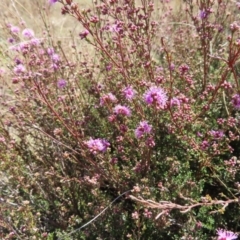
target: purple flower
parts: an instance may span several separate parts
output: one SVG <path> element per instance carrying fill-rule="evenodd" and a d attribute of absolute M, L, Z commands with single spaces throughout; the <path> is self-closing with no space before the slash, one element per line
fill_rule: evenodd
<path fill-rule="evenodd" d="M 63 79 L 59 79 L 57 83 L 58 88 L 62 88 L 61 89 L 65 87 L 67 83 L 66 80 Z"/>
<path fill-rule="evenodd" d="M 54 63 L 58 63 L 60 60 L 60 58 L 58 54 L 52 54 L 51 56 L 52 60 Z"/>
<path fill-rule="evenodd" d="M 24 72 L 25 72 L 26 69 L 25 69 L 24 65 L 20 64 L 18 64 L 13 70 L 15 74 L 20 74 Z"/>
<path fill-rule="evenodd" d="M 199 15 L 200 19 L 204 19 L 207 18 L 208 14 L 206 10 L 204 10 L 204 9 L 200 11 Z"/>
<path fill-rule="evenodd" d="M 27 51 L 28 51 L 29 47 L 29 44 L 26 42 L 20 42 L 18 48 L 17 46 L 17 50 L 22 52 Z"/>
<path fill-rule="evenodd" d="M 240 24 L 239 26 L 238 22 L 234 21 L 231 25 L 230 23 L 230 29 L 233 31 L 238 31 L 240 27 Z"/>
<path fill-rule="evenodd" d="M 95 154 L 100 153 L 106 152 L 107 148 L 110 146 L 109 142 L 104 139 L 91 139 L 93 138 L 89 139 L 91 140 L 85 141 L 85 143 L 89 149 L 91 153 Z"/>
<path fill-rule="evenodd" d="M 200 145 L 200 146 L 202 150 L 206 150 L 209 146 L 209 145 L 208 141 L 204 140 L 203 140 L 201 144 Z"/>
<path fill-rule="evenodd" d="M 128 107 L 120 105 L 116 105 L 118 106 L 115 106 L 113 110 L 114 114 L 118 115 L 122 115 L 129 116 L 131 115 L 131 111 Z"/>
<path fill-rule="evenodd" d="M 89 31 L 85 29 L 85 30 L 80 33 L 79 35 L 81 39 L 82 39 L 86 38 L 89 33 Z"/>
<path fill-rule="evenodd" d="M 37 38 L 32 38 L 34 39 L 31 39 L 30 43 L 34 46 L 38 46 L 41 42 L 41 40 Z"/>
<path fill-rule="evenodd" d="M 155 141 L 154 141 L 153 137 L 149 137 L 146 141 L 147 142 L 145 142 L 147 146 L 152 147 L 156 146 L 155 145 Z"/>
<path fill-rule="evenodd" d="M 232 105 L 233 105 L 235 109 L 240 110 L 240 94 L 235 94 L 232 98 Z"/>
<path fill-rule="evenodd" d="M 112 69 L 112 64 L 107 64 L 106 66 L 106 70 L 109 71 Z"/>
<path fill-rule="evenodd" d="M 171 63 L 169 67 L 169 68 L 172 72 L 175 68 L 175 67 L 174 63 Z"/>
<path fill-rule="evenodd" d="M 179 65 L 179 70 L 181 74 L 182 75 L 183 75 L 189 71 L 189 66 L 185 64 L 184 64 L 180 66 Z"/>
<path fill-rule="evenodd" d="M 118 25 L 116 24 L 112 24 L 114 25 L 109 26 L 109 30 L 112 32 L 118 32 L 119 30 Z"/>
<path fill-rule="evenodd" d="M 56 64 L 54 63 L 49 67 L 55 70 L 58 70 L 59 68 L 60 67 Z"/>
<path fill-rule="evenodd" d="M 127 100 L 132 100 L 134 97 L 136 93 L 136 91 L 131 87 L 133 86 L 129 86 L 127 87 L 122 90 L 122 92 Z"/>
<path fill-rule="evenodd" d="M 16 26 L 11 26 L 11 28 L 10 29 L 13 34 L 18 34 L 20 32 L 20 28 Z"/>
<path fill-rule="evenodd" d="M 208 133 L 213 137 L 213 138 L 217 140 L 223 138 L 224 136 L 224 134 L 222 130 L 216 130 L 218 131 L 212 130 Z"/>
<path fill-rule="evenodd" d="M 145 121 L 141 121 L 138 126 L 136 130 L 135 131 L 135 135 L 137 139 L 138 137 L 138 139 L 142 137 L 145 134 L 149 134 L 151 132 L 152 128 L 152 126 L 147 123 L 149 122 Z"/>
<path fill-rule="evenodd" d="M 105 104 L 112 102 L 116 102 L 117 100 L 115 96 L 116 95 L 111 94 L 113 93 L 109 93 L 104 95 L 100 98 L 100 105 L 103 106 Z"/>
<path fill-rule="evenodd" d="M 218 240 L 232 240 L 237 239 L 238 235 L 230 231 L 227 231 L 222 229 L 218 229 L 217 232 L 218 236 Z"/>
<path fill-rule="evenodd" d="M 48 48 L 47 51 L 48 55 L 51 56 L 54 54 L 54 49 L 52 48 Z"/>
<path fill-rule="evenodd" d="M 15 58 L 15 60 L 14 60 L 16 64 L 17 65 L 22 64 L 22 62 L 19 58 Z"/>
<path fill-rule="evenodd" d="M 14 38 L 9 38 L 8 41 L 10 43 L 14 43 L 15 42 Z"/>
<path fill-rule="evenodd" d="M 165 92 L 162 88 L 154 86 L 152 87 L 150 87 L 150 89 L 146 91 L 146 92 L 143 97 L 144 97 L 145 102 L 149 105 L 154 105 L 158 108 L 164 109 L 163 108 L 165 107 L 167 100 L 167 96 Z"/>
<path fill-rule="evenodd" d="M 29 39 L 34 37 L 34 33 L 32 29 L 26 29 L 28 28 L 24 29 L 22 32 L 22 34 L 25 38 L 29 38 Z"/>
<path fill-rule="evenodd" d="M 170 100 L 170 105 L 171 107 L 175 106 L 180 107 L 181 102 L 180 101 L 178 98 L 174 97 Z"/>
<path fill-rule="evenodd" d="M 123 23 L 121 21 L 117 21 L 116 23 L 110 26 L 108 26 L 108 30 L 112 32 L 121 33 L 123 30 L 123 26 L 122 28 Z"/>
<path fill-rule="evenodd" d="M 197 132 L 197 136 L 201 138 L 202 136 L 203 138 L 203 134 L 199 132 Z"/>
<path fill-rule="evenodd" d="M 54 4 L 55 3 L 59 1 L 57 0 L 48 0 L 50 5 Z"/>

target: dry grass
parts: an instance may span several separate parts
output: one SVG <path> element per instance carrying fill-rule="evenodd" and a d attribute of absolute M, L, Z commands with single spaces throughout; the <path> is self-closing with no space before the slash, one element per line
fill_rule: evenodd
<path fill-rule="evenodd" d="M 49 26 L 53 35 L 53 37 L 60 38 L 66 37 L 66 33 L 71 30 L 75 34 L 79 29 L 79 24 L 73 19 L 69 18 L 69 16 L 61 16 L 61 4 L 56 4 L 50 7 L 47 0 L 30 1 L 28 0 L 3 0 L 0 4 L 1 10 L 0 14 L 0 18 L 6 23 L 11 23 L 17 25 L 21 22 L 25 22 L 27 27 L 33 29 L 37 32 L 43 31 L 45 26 L 43 26 L 43 22 Z M 78 5 L 82 8 L 91 8 L 92 4 L 92 0 L 77 0 Z M 171 0 L 171 5 L 174 11 L 177 11 L 181 9 L 181 4 L 182 0 Z M 157 4 L 160 1 L 155 0 Z M 1 28 L 3 29 L 3 25 Z"/>
<path fill-rule="evenodd" d="M 6 25 L 10 24 L 21 27 L 21 29 L 28 28 L 32 29 L 34 31 L 37 38 L 43 38 L 43 36 L 47 38 L 46 42 L 50 45 L 56 46 L 60 41 L 70 60 L 74 54 L 70 54 L 74 51 L 72 47 L 73 43 L 75 44 L 78 52 L 84 51 L 90 54 L 92 50 L 85 41 L 81 41 L 78 35 L 82 29 L 81 25 L 73 18 L 61 15 L 61 4 L 55 4 L 51 6 L 49 5 L 48 0 L 39 0 L 35 1 L 23 0 L 2 0 L 0 3 L 1 12 L 0 10 L 0 68 L 5 69 L 4 78 L 0 78 L 0 94 L 7 97 L 11 94 L 9 88 L 11 88 L 11 79 L 8 75 L 8 66 L 12 64 L 12 60 L 17 54 L 9 50 L 10 46 L 7 41 L 10 35 Z M 91 7 L 90 1 L 86 0 L 79 5 L 83 8 Z M 6 111 L 3 106 L 0 106 L 0 111 L 2 114 Z"/>
<path fill-rule="evenodd" d="M 50 40 L 51 44 L 55 44 L 60 41 L 64 46 L 64 50 L 69 53 L 72 51 L 73 37 L 79 51 L 86 48 L 86 43 L 80 40 L 78 36 L 82 29 L 81 25 L 74 19 L 68 16 L 63 16 L 61 13 L 61 4 L 55 4 L 51 6 L 49 5 L 48 0 L 40 0 L 36 1 L 22 0 L 4 0 L 0 2 L 1 13 L 0 11 L 0 27 L 1 31 L 0 36 L 0 59 L 1 65 L 5 65 L 6 56 L 4 55 L 8 52 L 8 48 L 7 39 L 9 34 L 6 28 L 6 24 L 10 24 L 18 26 L 24 25 L 22 29 L 26 27 L 34 30 L 36 36 L 41 38 L 45 35 Z M 88 8 L 92 6 L 91 1 L 85 0 L 79 4 L 81 8 Z"/>
<path fill-rule="evenodd" d="M 70 31 L 73 36 L 77 37 L 82 28 L 78 22 L 74 19 L 67 16 L 63 16 L 61 13 L 61 4 L 55 4 L 51 7 L 48 3 L 48 0 L 40 0 L 36 1 L 22 0 L 2 0 L 0 3 L 1 12 L 0 10 L 0 27 L 1 31 L 0 36 L 0 46 L 5 46 L 7 49 L 6 40 L 8 34 L 6 30 L 6 24 L 12 24 L 18 26 L 20 26 L 23 22 L 27 28 L 33 29 L 37 37 L 42 37 L 47 28 L 53 40 L 57 41 L 61 41 L 62 43 L 71 47 L 72 41 L 70 41 Z M 74 0 L 77 2 L 81 9 L 92 8 L 92 0 Z M 181 5 L 182 0 L 172 0 L 170 5 L 171 5 L 174 11 L 181 11 Z M 81 46 L 85 47 L 84 41 L 82 41 L 78 38 L 77 46 Z M 159 5 L 159 0 L 155 0 L 156 5 Z"/>
<path fill-rule="evenodd" d="M 3 0 L 0 4 L 2 10 L 0 14 L 1 18 L 7 23 L 11 23 L 17 25 L 22 22 L 25 22 L 27 27 L 34 29 L 37 33 L 37 28 L 39 32 L 45 29 L 45 23 L 53 30 L 53 36 L 58 35 L 58 37 L 64 36 L 67 33 L 65 32 L 71 30 L 76 31 L 79 24 L 75 21 L 67 16 L 66 17 L 61 15 L 61 4 L 56 4 L 52 6 L 49 5 L 47 0 L 32 1 L 24 0 Z M 84 3 L 79 6 L 85 7 L 89 7 L 91 5 Z"/>

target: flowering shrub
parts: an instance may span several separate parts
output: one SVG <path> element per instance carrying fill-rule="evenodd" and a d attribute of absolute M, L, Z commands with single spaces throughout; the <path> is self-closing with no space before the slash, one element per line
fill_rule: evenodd
<path fill-rule="evenodd" d="M 0 72 L 1 80 L 6 84 L 0 99 L 4 109 L 0 130 L 1 173 L 5 174 L 5 180 L 1 181 L 2 239 L 198 239 L 209 239 L 216 236 L 216 228 L 219 239 L 237 239 L 239 208 L 240 141 L 239 136 L 240 117 L 239 113 L 240 95 L 238 63 L 240 57 L 239 44 L 239 7 L 236 3 L 225 0 L 220 1 L 202 0 L 196 2 L 186 1 L 180 6 L 181 14 L 171 8 L 171 3 L 146 0 L 105 0 L 94 2 L 92 8 L 82 9 L 81 4 L 71 0 L 47 1 L 50 9 L 61 3 L 61 13 L 67 17 L 72 16 L 82 29 L 72 40 L 71 50 L 50 36 L 40 37 L 35 29 L 9 24 L 4 26 L 9 35 L 7 40 L 9 61 L 8 68 Z M 79 51 L 76 42 L 80 45 L 84 42 L 90 47 Z M 86 53 L 91 47 L 93 54 Z"/>

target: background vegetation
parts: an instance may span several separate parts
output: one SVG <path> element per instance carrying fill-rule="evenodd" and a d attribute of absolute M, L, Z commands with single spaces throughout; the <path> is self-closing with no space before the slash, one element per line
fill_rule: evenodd
<path fill-rule="evenodd" d="M 221 239 L 228 233 L 235 240 L 239 231 L 239 180 L 240 168 L 239 119 L 240 104 L 239 71 L 240 42 L 239 37 L 240 26 L 239 19 L 240 6 L 238 2 L 205 0 L 193 1 L 107 0 L 86 3 L 69 0 L 29 2 L 13 0 L 1 3 L 1 57 L 0 79 L 1 83 L 0 156 L 0 191 L 0 238 L 5 239 L 200 239 Z"/>

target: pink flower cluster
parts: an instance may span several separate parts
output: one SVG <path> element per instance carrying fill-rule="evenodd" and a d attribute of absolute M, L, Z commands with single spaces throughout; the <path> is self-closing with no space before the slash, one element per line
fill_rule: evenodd
<path fill-rule="evenodd" d="M 104 139 L 91 139 L 93 138 L 89 139 L 91 140 L 85 141 L 86 146 L 89 148 L 90 152 L 94 154 L 94 155 L 98 153 L 102 153 L 106 152 L 107 149 L 110 145 L 110 143 Z"/>
<path fill-rule="evenodd" d="M 114 102 L 118 101 L 117 100 L 117 98 L 111 93 L 107 93 L 109 94 L 104 94 L 100 99 L 100 105 L 102 106 L 109 103 Z"/>
<path fill-rule="evenodd" d="M 120 105 L 116 105 L 118 106 L 115 106 L 113 110 L 114 114 L 119 115 L 127 116 L 131 116 L 131 111 L 128 107 Z"/>
<path fill-rule="evenodd" d="M 232 98 L 232 103 L 233 107 L 237 110 L 240 110 L 240 94 L 235 94 Z"/>
<path fill-rule="evenodd" d="M 140 138 L 145 134 L 149 134 L 151 132 L 152 128 L 152 126 L 147 123 L 149 122 L 145 121 L 141 121 L 139 125 L 135 131 L 135 134 L 136 138 Z"/>
<path fill-rule="evenodd" d="M 145 102 L 149 105 L 153 105 L 156 106 L 157 109 L 164 109 L 164 108 L 166 105 L 167 101 L 167 97 L 166 93 L 163 89 L 159 87 L 153 86 L 154 87 L 150 87 L 150 89 L 145 92 L 144 97 Z"/>
<path fill-rule="evenodd" d="M 227 231 L 222 229 L 218 229 L 217 232 L 218 236 L 218 240 L 232 240 L 237 239 L 238 235 L 230 231 Z"/>
<path fill-rule="evenodd" d="M 122 92 L 126 99 L 130 101 L 131 100 L 133 99 L 136 93 L 136 92 L 133 88 L 132 86 L 129 86 L 127 87 L 122 90 Z"/>

